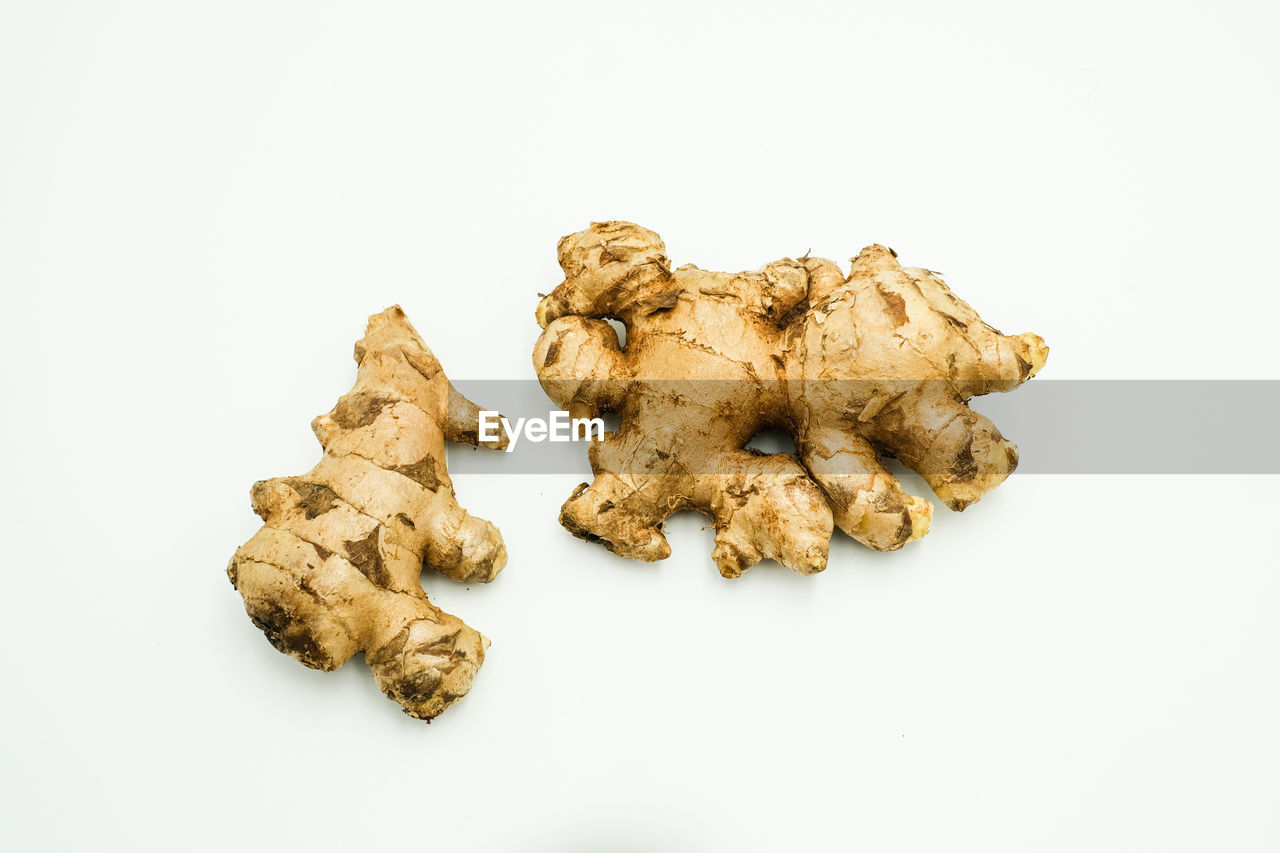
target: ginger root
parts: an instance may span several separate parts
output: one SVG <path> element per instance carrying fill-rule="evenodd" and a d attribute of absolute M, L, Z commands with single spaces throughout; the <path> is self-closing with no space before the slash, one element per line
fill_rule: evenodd
<path fill-rule="evenodd" d="M 880 461 L 891 454 L 919 473 L 950 508 L 960 511 L 1004 480 L 1017 464 L 1017 449 L 985 418 L 968 407 L 969 397 L 1012 389 L 1034 375 L 1046 361 L 1048 348 L 1037 334 L 1006 336 L 986 324 L 930 270 L 900 266 L 892 250 L 873 244 L 857 255 L 847 276 L 830 260 L 807 257 L 774 261 L 756 272 L 720 273 L 688 265 L 672 270 L 659 235 L 628 222 L 603 222 L 560 240 L 558 257 L 566 279 L 538 305 L 537 320 L 543 329 L 532 359 L 543 387 L 556 404 L 577 418 L 618 411 L 621 428 L 589 448 L 594 481 L 580 486 L 562 507 L 560 522 L 573 533 L 625 557 L 654 561 L 670 555 L 662 524 L 671 513 L 689 508 L 712 517 L 716 530 L 714 559 L 722 575 L 733 578 L 766 557 L 805 574 L 825 569 L 833 523 L 862 544 L 881 550 L 894 550 L 926 534 L 933 511 L 928 501 L 907 494 Z M 797 454 L 764 455 L 746 447 L 761 429 L 785 430 L 794 438 Z M 621 320 L 626 330 L 625 347 L 605 319 Z"/>
<path fill-rule="evenodd" d="M 331 672 L 362 649 L 379 687 L 411 716 L 429 721 L 468 692 L 490 642 L 481 634 L 430 603 L 418 580 L 424 565 L 461 582 L 489 582 L 505 566 L 506 554 L 501 535 L 493 524 L 470 515 L 457 504 L 445 462 L 445 440 L 479 444 L 478 407 L 455 390 L 398 305 L 370 318 L 365 337 L 356 344 L 357 382 L 329 413 L 316 418 L 311 425 L 324 450 L 323 458 L 307 475 L 259 481 L 251 490 L 252 506 L 265 525 L 235 553 L 226 571 L 242 597 L 249 616 L 277 649 L 314 668 Z"/>

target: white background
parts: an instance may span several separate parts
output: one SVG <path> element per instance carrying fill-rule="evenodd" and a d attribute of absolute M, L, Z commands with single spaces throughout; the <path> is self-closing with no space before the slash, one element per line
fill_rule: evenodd
<path fill-rule="evenodd" d="M 894 246 L 906 262 L 936 269 L 996 327 L 1040 332 L 1053 348 L 1045 378 L 1277 378 L 1277 7 L 1270 3 L 620 3 L 547 4 L 0 2 L 0 267 L 3 368 L 4 669 L 0 718 L 0 845 L 6 848 L 540 851 L 970 850 L 1259 851 L 1280 847 L 1280 690 L 1275 478 L 1015 477 L 961 517 L 940 509 L 930 537 L 895 554 L 876 554 L 838 536 L 825 574 L 807 579 L 765 563 L 732 583 L 716 575 L 699 517 L 673 518 L 667 563 L 627 563 L 562 531 L 555 513 L 581 475 L 461 478 L 462 503 L 502 527 L 512 560 L 486 589 L 424 577 L 431 596 L 495 641 L 472 693 L 429 727 L 401 715 L 357 659 L 335 674 L 313 673 L 267 646 L 222 573 L 230 553 L 257 528 L 246 494 L 254 479 L 308 471 L 319 453 L 307 425 L 352 383 L 351 347 L 369 313 L 400 302 L 455 379 L 530 378 L 536 296 L 557 285 L 556 239 L 599 218 L 630 218 L 663 234 L 675 262 L 738 270 L 807 251 L 844 260 L 873 240 Z"/>

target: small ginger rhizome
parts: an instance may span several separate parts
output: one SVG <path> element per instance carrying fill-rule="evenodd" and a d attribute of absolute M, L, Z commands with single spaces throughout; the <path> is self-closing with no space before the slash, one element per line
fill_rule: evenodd
<path fill-rule="evenodd" d="M 425 566 L 458 581 L 489 583 L 508 559 L 501 535 L 493 524 L 471 516 L 458 505 L 445 463 L 446 440 L 501 448 L 505 441 L 480 442 L 477 406 L 458 393 L 398 305 L 370 318 L 365 337 L 354 348 L 359 371 L 354 388 L 311 425 L 325 453 L 309 474 L 260 481 L 251 488 L 252 506 L 265 525 L 235 553 L 227 569 L 251 619 L 277 649 L 316 669 L 334 670 L 362 649 L 379 687 L 413 717 L 430 720 L 468 692 L 490 642 L 477 631 L 431 604 L 418 579 Z"/>

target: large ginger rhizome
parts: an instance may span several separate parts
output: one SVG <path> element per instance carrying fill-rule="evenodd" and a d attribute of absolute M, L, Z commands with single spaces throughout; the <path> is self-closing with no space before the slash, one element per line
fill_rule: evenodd
<path fill-rule="evenodd" d="M 1003 481 L 1018 464 L 1017 450 L 988 419 L 969 409 L 970 397 L 1015 388 L 1044 366 L 1049 349 L 1037 334 L 1006 336 L 988 325 L 931 270 L 901 266 L 892 250 L 874 244 L 859 252 L 847 274 L 826 258 L 774 261 L 756 272 L 720 273 L 687 265 L 673 270 L 658 235 L 628 222 L 604 222 L 562 239 L 558 256 L 566 279 L 538 305 L 537 320 L 543 328 L 532 359 L 543 387 L 556 404 L 578 418 L 618 412 L 621 426 L 589 449 L 594 481 L 579 487 L 562 507 L 560 522 L 573 533 L 628 558 L 657 561 L 670 555 L 662 524 L 675 511 L 690 509 L 709 515 L 716 529 L 713 557 L 722 574 L 732 578 L 766 557 L 806 574 L 825 568 L 833 525 L 875 550 L 893 550 L 926 534 L 933 511 L 929 501 L 907 494 L 881 461 L 891 455 L 920 474 L 946 506 L 960 511 Z M 793 436 L 796 454 L 762 454 L 746 447 L 758 431 L 780 429 Z M 625 324 L 625 345 L 621 345 L 608 319 Z"/>

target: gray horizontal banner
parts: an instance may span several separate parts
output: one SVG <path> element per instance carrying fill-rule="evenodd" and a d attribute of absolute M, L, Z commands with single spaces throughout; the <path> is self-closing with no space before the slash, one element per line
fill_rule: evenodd
<path fill-rule="evenodd" d="M 1019 474 L 1179 474 L 1280 475 L 1280 380 L 1057 380 L 1035 379 L 1009 393 L 995 393 L 971 399 L 971 408 L 992 421 L 1002 435 L 1018 446 Z M 481 450 L 451 444 L 448 463 L 452 474 L 567 474 L 589 479 L 588 442 L 536 440 L 538 428 L 527 434 L 529 419 L 551 422 L 557 409 L 536 380 L 480 380 L 455 383 L 460 391 L 483 408 L 500 411 L 514 427 L 520 417 L 526 420 L 512 452 Z M 912 395 L 929 396 L 949 389 L 936 382 L 839 382 L 809 383 L 806 396 L 818 394 L 849 406 L 842 424 L 851 432 L 894 417 L 894 407 L 910 407 Z M 662 383 L 662 392 L 677 405 L 699 408 L 724 399 L 758 399 L 759 387 L 753 384 L 697 380 Z M 752 444 L 770 451 L 791 450 L 785 438 L 774 434 L 769 440 Z M 618 429 L 617 415 L 603 417 L 607 431 Z M 567 432 L 566 415 L 559 415 L 561 434 Z M 881 454 L 892 455 L 883 443 L 876 444 Z M 770 393 L 796 392 L 774 386 Z"/>

